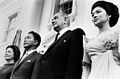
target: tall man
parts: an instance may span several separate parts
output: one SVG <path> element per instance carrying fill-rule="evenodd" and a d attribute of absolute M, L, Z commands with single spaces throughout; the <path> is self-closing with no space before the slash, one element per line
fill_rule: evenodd
<path fill-rule="evenodd" d="M 40 61 L 41 55 L 36 52 L 36 49 L 39 45 L 41 41 L 41 39 L 40 35 L 33 31 L 30 31 L 26 37 L 25 37 L 24 41 L 24 45 L 25 51 L 23 55 L 19 61 L 18 59 L 18 61 L 15 65 L 12 72 L 10 79 L 38 79 L 39 73 Z"/>
<path fill-rule="evenodd" d="M 83 30 L 78 28 L 74 30 L 73 31 L 69 30 L 70 23 L 70 19 L 69 19 L 68 15 L 62 12 L 58 13 L 57 13 L 53 16 L 52 23 L 54 30 L 59 34 L 57 40 L 54 42 L 53 43 L 47 50 L 45 54 L 41 57 L 40 74 L 40 78 L 38 79 L 81 79 L 82 70 L 82 66 L 83 50 L 83 40 L 82 42 L 83 38 L 84 32 Z"/>

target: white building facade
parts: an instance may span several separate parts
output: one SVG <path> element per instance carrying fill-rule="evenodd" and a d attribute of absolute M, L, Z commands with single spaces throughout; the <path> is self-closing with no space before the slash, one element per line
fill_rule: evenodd
<path fill-rule="evenodd" d="M 0 5 L 0 35 L 1 39 L 0 40 L 0 61 L 1 65 L 5 62 L 4 58 L 4 54 L 6 46 L 11 44 L 15 44 L 19 46 L 21 51 L 21 56 L 24 49 L 23 46 L 23 41 L 25 36 L 28 32 L 32 30 L 38 32 L 41 36 L 42 40 L 41 45 L 46 44 L 52 43 L 52 39 L 53 40 L 56 33 L 52 30 L 52 28 L 50 24 L 51 17 L 57 12 L 61 10 L 60 6 L 62 9 L 68 13 L 71 19 L 71 23 L 70 28 L 73 29 L 78 28 L 82 28 L 85 32 L 87 36 L 91 38 L 96 32 L 97 35 L 97 30 L 92 24 L 90 12 L 91 6 L 96 0 L 1 0 Z M 118 3 L 120 3 L 120 1 L 118 0 Z M 113 1 L 115 0 L 111 0 Z"/>

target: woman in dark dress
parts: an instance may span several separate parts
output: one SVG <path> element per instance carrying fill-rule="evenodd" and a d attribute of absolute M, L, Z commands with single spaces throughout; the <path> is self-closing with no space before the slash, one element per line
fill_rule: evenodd
<path fill-rule="evenodd" d="M 20 58 L 20 52 L 19 48 L 15 45 L 9 45 L 9 47 L 8 45 L 6 49 L 5 56 L 4 57 L 7 62 L 7 63 L 4 64 L 4 66 L 0 67 L 0 79 L 9 79 L 14 65 L 16 61 Z"/>

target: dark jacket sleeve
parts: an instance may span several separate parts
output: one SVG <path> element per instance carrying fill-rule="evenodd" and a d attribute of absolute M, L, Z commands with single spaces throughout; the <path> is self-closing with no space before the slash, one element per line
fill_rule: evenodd
<path fill-rule="evenodd" d="M 76 28 L 78 29 L 73 30 L 71 34 L 71 41 L 69 53 L 68 60 L 67 68 L 65 78 L 63 79 L 81 79 L 82 70 L 82 66 L 83 52 L 83 35 L 85 35 L 84 31 L 82 29 Z"/>
<path fill-rule="evenodd" d="M 38 57 L 37 55 L 35 62 L 34 63 L 33 73 L 32 71 L 31 79 L 39 79 L 40 69 L 40 64 L 41 56 L 43 55 L 39 54 L 38 53 Z"/>

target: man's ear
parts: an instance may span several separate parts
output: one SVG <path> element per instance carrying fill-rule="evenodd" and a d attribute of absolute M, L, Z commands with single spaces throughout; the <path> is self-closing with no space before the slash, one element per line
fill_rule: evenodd
<path fill-rule="evenodd" d="M 66 24 L 68 20 L 68 17 L 64 17 L 64 22 L 65 20 L 64 24 Z"/>
<path fill-rule="evenodd" d="M 38 43 L 38 41 L 36 39 L 34 42 L 34 45 L 37 45 Z"/>
<path fill-rule="evenodd" d="M 64 20 L 67 21 L 68 17 L 64 17 Z"/>

